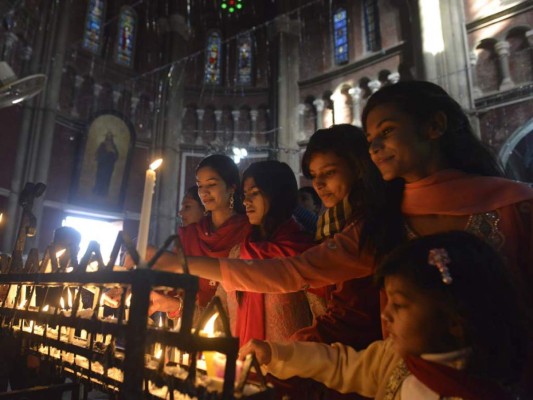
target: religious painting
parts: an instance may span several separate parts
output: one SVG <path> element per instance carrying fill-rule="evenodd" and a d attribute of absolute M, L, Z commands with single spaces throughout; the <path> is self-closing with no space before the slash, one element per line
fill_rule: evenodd
<path fill-rule="evenodd" d="M 89 124 L 88 128 L 78 161 L 78 166 L 73 187 L 72 202 L 89 207 L 111 210 L 120 210 L 123 204 L 131 156 L 135 138 L 133 127 L 118 114 L 112 113 L 104 113 L 96 116 Z"/>

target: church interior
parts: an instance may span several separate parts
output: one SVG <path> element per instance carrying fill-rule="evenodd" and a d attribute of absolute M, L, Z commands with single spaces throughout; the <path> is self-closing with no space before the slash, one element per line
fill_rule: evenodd
<path fill-rule="evenodd" d="M 367 99 L 381 88 L 408 80 L 426 80 L 442 86 L 462 106 L 481 141 L 495 153 L 510 178 L 533 185 L 533 4 L 532 0 L 50 0 L 0 0 L 0 182 L 0 250 L 7 255 L 14 250 L 24 208 L 21 201 L 30 182 L 34 184 L 31 198 L 33 234 L 25 239 L 25 251 L 34 248 L 44 253 L 58 227 L 70 225 L 82 233 L 82 250 L 95 240 L 107 262 L 119 231 L 136 238 L 142 216 L 143 195 L 152 161 L 162 159 L 162 165 L 156 169 L 147 241 L 160 247 L 181 223 L 177 212 L 188 188 L 196 184 L 195 168 L 209 154 L 231 155 L 242 173 L 253 161 L 278 160 L 289 164 L 302 187 L 310 182 L 302 173 L 301 159 L 312 133 L 335 124 L 359 125 Z"/>

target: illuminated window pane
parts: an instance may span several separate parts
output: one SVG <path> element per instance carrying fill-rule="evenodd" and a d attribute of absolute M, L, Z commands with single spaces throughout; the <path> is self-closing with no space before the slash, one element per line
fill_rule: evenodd
<path fill-rule="evenodd" d="M 363 5 L 364 21 L 365 31 L 366 47 L 367 51 L 378 51 L 381 47 L 380 29 L 379 22 L 379 14 L 377 0 L 363 0 Z"/>
<path fill-rule="evenodd" d="M 83 39 L 83 47 L 88 50 L 96 54 L 98 54 L 100 50 L 105 9 L 105 0 L 89 0 L 88 5 L 87 14 L 85 22 L 85 27 Z"/>
<path fill-rule="evenodd" d="M 131 7 L 123 7 L 120 14 L 118 35 L 116 53 L 116 63 L 126 66 L 131 67 L 133 63 L 133 58 L 135 47 L 135 37 L 137 21 L 137 18 L 135 13 Z"/>
<path fill-rule="evenodd" d="M 247 34 L 239 37 L 237 43 L 238 52 L 237 67 L 237 80 L 238 84 L 245 85 L 252 85 L 253 52 L 253 44 L 251 35 Z"/>
<path fill-rule="evenodd" d="M 345 9 L 339 8 L 335 13 L 333 17 L 334 37 L 334 55 L 336 64 L 342 64 L 348 62 L 348 45 L 347 22 L 347 14 Z"/>
<path fill-rule="evenodd" d="M 210 84 L 217 85 L 221 85 L 221 67 L 222 47 L 221 36 L 219 32 L 212 32 L 208 38 L 206 52 L 205 73 L 204 82 Z"/>

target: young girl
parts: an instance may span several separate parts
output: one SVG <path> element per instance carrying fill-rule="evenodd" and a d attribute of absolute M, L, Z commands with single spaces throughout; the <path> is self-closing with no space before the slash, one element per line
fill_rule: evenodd
<path fill-rule="evenodd" d="M 387 340 L 376 342 L 361 352 L 338 343 L 331 345 L 295 342 L 286 344 L 252 341 L 241 349 L 240 357 L 254 352 L 260 363 L 266 365 L 268 372 L 279 378 L 298 376 L 315 379 L 340 392 L 354 392 L 377 399 L 422 399 L 461 398 L 473 400 L 507 399 L 515 388 L 524 361 L 527 338 L 522 322 L 524 318 L 514 288 L 498 253 L 487 243 L 468 233 L 455 231 L 416 239 L 396 249 L 377 270 L 376 277 L 387 293 L 389 301 L 382 315 L 390 336 Z"/>
<path fill-rule="evenodd" d="M 243 183 L 244 205 L 252 230 L 243 241 L 230 252 L 230 257 L 234 256 L 243 259 L 262 259 L 295 255 L 314 245 L 312 239 L 292 217 L 292 213 L 297 203 L 297 183 L 293 172 L 287 164 L 274 160 L 257 162 L 250 165 L 243 175 Z M 304 291 L 286 294 L 265 294 L 233 291 L 228 293 L 227 297 L 233 333 L 239 338 L 242 346 L 251 339 L 286 340 L 297 330 L 311 324 L 309 307 Z"/>
<path fill-rule="evenodd" d="M 181 223 L 184 227 L 194 223 L 198 222 L 202 219 L 204 215 L 205 209 L 202 203 L 198 194 L 198 188 L 196 185 L 188 188 L 182 201 L 180 209 L 178 214 L 181 219 Z"/>

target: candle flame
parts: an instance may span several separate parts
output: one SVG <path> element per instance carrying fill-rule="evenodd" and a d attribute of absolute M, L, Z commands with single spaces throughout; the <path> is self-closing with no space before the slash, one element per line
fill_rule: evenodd
<path fill-rule="evenodd" d="M 162 318 L 160 315 L 159 324 L 159 328 L 162 328 L 163 324 Z"/>
<path fill-rule="evenodd" d="M 68 304 L 69 308 L 73 308 L 72 307 L 73 302 L 72 295 L 70 288 L 67 289 L 68 293 Z"/>
<path fill-rule="evenodd" d="M 63 249 L 57 252 L 56 253 L 56 258 L 58 258 L 62 256 L 66 251 L 66 249 Z"/>
<path fill-rule="evenodd" d="M 101 308 L 104 305 L 105 297 L 107 295 L 103 294 L 102 293 L 99 304 Z"/>
<path fill-rule="evenodd" d="M 160 349 L 156 351 L 155 356 L 156 359 L 160 359 L 162 355 L 162 349 Z"/>
<path fill-rule="evenodd" d="M 65 303 L 63 297 L 61 297 L 60 301 L 60 305 L 61 309 L 65 309 Z"/>
<path fill-rule="evenodd" d="M 18 307 L 19 309 L 23 309 L 25 306 L 27 302 L 27 300 L 21 300 L 21 302 Z"/>
<path fill-rule="evenodd" d="M 0 213 L 0 224 L 2 222 L 3 218 L 3 213 Z"/>
<path fill-rule="evenodd" d="M 209 320 L 208 320 L 203 329 L 203 332 L 209 336 L 207 337 L 213 337 L 214 335 L 214 327 L 215 321 L 218 317 L 219 316 L 218 311 L 217 313 L 213 314 Z"/>
<path fill-rule="evenodd" d="M 151 163 L 149 168 L 154 171 L 158 168 L 159 168 L 163 161 L 164 160 L 160 158 Z"/>
<path fill-rule="evenodd" d="M 42 311 L 47 312 L 49 309 L 49 305 L 47 304 L 43 306 Z"/>
<path fill-rule="evenodd" d="M 131 304 L 131 298 L 132 294 L 130 293 L 127 297 L 125 301 L 125 305 L 129 308 Z"/>

